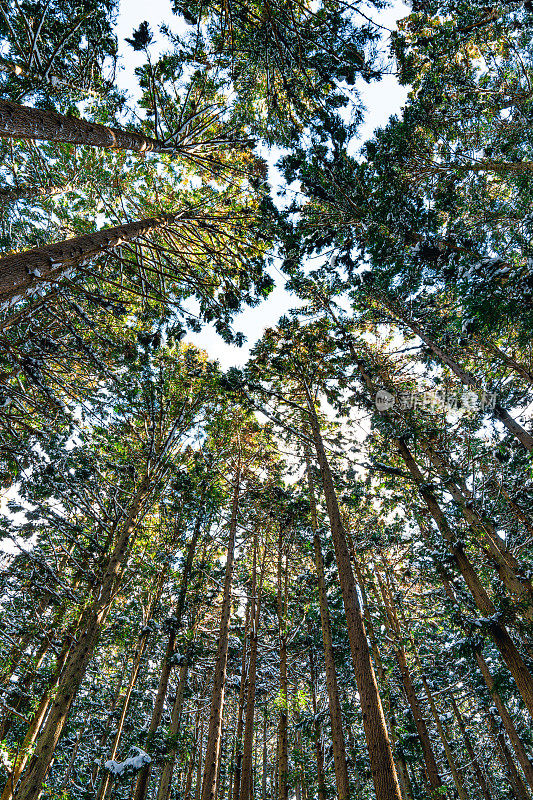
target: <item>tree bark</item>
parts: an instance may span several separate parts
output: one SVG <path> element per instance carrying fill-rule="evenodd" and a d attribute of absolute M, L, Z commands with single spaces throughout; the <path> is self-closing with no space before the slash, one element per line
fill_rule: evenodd
<path fill-rule="evenodd" d="M 181 626 L 182 619 L 192 566 L 201 530 L 204 510 L 202 506 L 196 518 L 194 530 L 188 547 L 186 560 L 180 582 L 180 587 L 175 612 L 175 620 L 173 620 L 161 668 L 158 687 L 147 735 L 147 746 L 149 747 L 161 723 L 169 681 L 173 666 L 172 657 L 175 652 L 176 637 Z M 133 800 L 145 800 L 147 793 L 152 764 L 151 763 L 145 765 L 138 773 L 134 793 Z"/>
<path fill-rule="evenodd" d="M 442 792 L 444 785 L 440 776 L 427 726 L 423 716 L 406 658 L 405 651 L 401 643 L 402 636 L 391 598 L 380 575 L 376 570 L 377 577 L 386 613 L 385 617 L 390 635 L 395 640 L 393 645 L 395 656 L 399 669 L 405 694 L 415 725 L 421 746 L 430 790 L 430 795 Z"/>
<path fill-rule="evenodd" d="M 259 586 L 257 582 L 257 564 L 258 538 L 257 531 L 254 536 L 254 545 L 251 594 L 252 593 L 250 621 L 250 650 L 248 672 L 248 684 L 243 746 L 242 772 L 240 790 L 240 800 L 252 800 L 253 789 L 252 776 L 252 769 L 255 702 L 258 652 L 258 635 L 260 622 L 263 582 L 267 549 L 265 544 L 260 571 Z"/>
<path fill-rule="evenodd" d="M 159 600 L 162 591 L 167 569 L 161 571 L 155 586 L 143 620 L 143 631 L 139 637 L 128 683 L 123 700 L 122 707 L 112 745 L 108 754 L 108 760 L 115 760 L 130 704 L 132 693 L 136 685 L 143 655 L 145 651 L 150 633 L 150 631 L 146 629 Z M 112 774 L 106 770 L 97 794 L 97 800 L 106 800 L 113 781 Z"/>
<path fill-rule="evenodd" d="M 287 556 L 285 560 L 285 572 L 283 576 L 283 526 L 279 524 L 278 549 L 277 576 L 277 607 L 279 638 L 279 657 L 280 661 L 279 674 L 280 700 L 278 730 L 278 751 L 277 755 L 278 777 L 278 800 L 288 800 L 289 795 L 288 780 L 289 763 L 288 756 L 288 686 L 287 663 L 287 643 L 286 616 L 288 593 L 288 575 Z"/>
<path fill-rule="evenodd" d="M 316 501 L 309 454 L 307 450 L 305 455 L 311 522 L 313 533 L 314 557 L 318 588 L 322 635 L 326 675 L 326 683 L 328 694 L 334 764 L 337 792 L 339 800 L 347 800 L 350 796 L 350 789 L 346 758 L 346 752 L 342 721 L 342 716 L 332 641 L 331 624 L 328 605 L 322 550 L 318 526 Z M 324 791 L 324 782 L 322 777 L 322 788 Z"/>
<path fill-rule="evenodd" d="M 221 734 L 228 649 L 229 627 L 231 611 L 235 542 L 237 525 L 241 471 L 240 453 L 236 469 L 231 514 L 222 605 L 218 647 L 214 671 L 210 718 L 204 766 L 201 796 L 201 800 L 215 800 Z"/>
<path fill-rule="evenodd" d="M 456 719 L 464 741 L 466 749 L 470 759 L 478 783 L 482 791 L 485 800 L 492 800 L 492 796 L 485 777 L 478 760 L 469 735 L 463 720 L 463 718 L 452 691 L 449 691 L 448 693 Z"/>
<path fill-rule="evenodd" d="M 451 552 L 477 607 L 487 620 L 489 633 L 514 679 L 518 689 L 531 716 L 533 719 L 533 678 L 504 625 L 496 617 L 496 610 L 464 550 L 461 544 L 457 543 L 445 517 L 434 495 L 427 486 L 421 473 L 409 449 L 403 440 L 397 439 L 397 446 L 429 511 Z"/>
<path fill-rule="evenodd" d="M 331 528 L 348 629 L 348 633 L 354 669 L 360 700 L 373 781 L 376 793 L 376 800 L 401 800 L 401 796 L 383 711 L 369 650 L 360 603 L 350 561 L 350 557 L 331 472 L 324 448 L 315 407 L 308 386 L 304 384 L 311 430 L 317 455 Z"/>
<path fill-rule="evenodd" d="M 86 234 L 56 243 L 5 256 L 0 259 L 0 301 L 22 296 L 26 293 L 65 276 L 65 274 L 85 264 L 91 259 L 118 246 L 122 243 L 136 239 L 158 228 L 163 227 L 177 219 L 177 215 L 163 213 L 157 217 L 132 222 L 112 228 L 103 229 L 94 233 Z"/>
<path fill-rule="evenodd" d="M 130 151 L 140 153 L 153 152 L 160 153 L 173 151 L 175 148 L 149 136 L 136 132 L 132 132 L 117 128 L 112 128 L 47 109 L 46 110 L 18 105 L 10 101 L 0 100 L 0 137 L 5 138 L 24 139 L 33 141 L 42 140 Z"/>
<path fill-rule="evenodd" d="M 115 590 L 120 582 L 139 514 L 149 490 L 149 480 L 146 476 L 142 481 L 135 495 L 126 520 L 122 526 L 91 605 L 84 616 L 80 628 L 81 632 L 76 643 L 72 646 L 49 713 L 28 768 L 22 778 L 17 793 L 17 800 L 35 800 L 40 796 L 41 789 L 53 759 L 56 747 L 67 719 L 70 707 L 82 681 L 97 644 L 101 629 L 108 615 Z"/>

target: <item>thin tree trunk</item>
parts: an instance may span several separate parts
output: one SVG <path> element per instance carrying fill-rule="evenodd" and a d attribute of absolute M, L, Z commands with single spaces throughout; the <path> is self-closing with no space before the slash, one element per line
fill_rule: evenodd
<path fill-rule="evenodd" d="M 216 800 L 216 787 L 221 734 L 228 649 L 229 627 L 231 611 L 235 540 L 237 524 L 241 470 L 240 453 L 235 476 L 226 564 L 225 577 L 219 634 L 219 640 L 214 671 L 210 718 L 206 750 L 202 785 L 201 800 Z"/>
<path fill-rule="evenodd" d="M 362 613 L 350 561 L 350 557 L 339 509 L 332 476 L 324 448 L 315 407 L 307 385 L 304 384 L 307 401 L 310 425 L 317 454 L 332 534 L 347 623 L 348 633 L 355 675 L 360 698 L 365 733 L 376 796 L 376 800 L 401 800 L 401 796 L 383 711 L 366 637 Z"/>
<path fill-rule="evenodd" d="M 173 621 L 161 667 L 159 682 L 151 718 L 147 734 L 147 746 L 149 747 L 161 723 L 170 677 L 173 667 L 172 658 L 175 652 L 176 638 L 181 624 L 190 577 L 193 562 L 201 530 L 204 510 L 202 493 L 201 507 L 196 519 L 193 533 L 188 547 L 186 560 L 180 582 L 180 588 Z M 151 774 L 152 762 L 145 765 L 138 773 L 134 791 L 133 800 L 145 800 L 148 789 L 149 779 Z"/>
<path fill-rule="evenodd" d="M 267 746 L 267 707 L 265 703 L 264 708 L 263 731 L 263 741 L 262 764 L 262 792 L 261 794 L 262 800 L 267 800 L 267 777 L 268 769 Z"/>
<path fill-rule="evenodd" d="M 251 615 L 251 605 L 249 600 L 246 604 L 244 634 L 243 645 L 241 657 L 241 666 L 237 713 L 237 722 L 235 736 L 235 751 L 234 770 L 232 786 L 232 800 L 238 800 L 239 796 L 242 771 L 243 744 L 242 739 L 243 734 L 247 671 L 248 639 Z"/>
<path fill-rule="evenodd" d="M 468 754 L 478 783 L 482 791 L 485 800 L 492 800 L 492 796 L 484 774 L 478 760 L 459 708 L 456 702 L 452 691 L 450 690 L 448 693 L 465 745 Z"/>
<path fill-rule="evenodd" d="M 180 727 L 184 696 L 187 680 L 188 671 L 190 659 L 190 649 L 188 649 L 180 669 L 177 689 L 170 720 L 169 733 L 173 741 L 177 741 L 176 740 Z M 176 751 L 173 746 L 171 751 L 166 757 L 162 768 L 157 796 L 157 800 L 167 800 L 170 796 L 173 773 L 176 760 Z"/>
<path fill-rule="evenodd" d="M 476 649 L 474 652 L 477 662 L 486 684 L 508 736 L 519 763 L 530 788 L 533 792 L 533 765 L 528 756 L 524 746 L 518 734 L 513 720 L 502 699 L 490 670 L 480 650 Z"/>
<path fill-rule="evenodd" d="M 385 619 L 389 633 L 394 642 L 393 648 L 401 677 L 405 695 L 412 714 L 422 750 L 431 797 L 432 792 L 442 792 L 444 785 L 440 776 L 428 729 L 424 719 L 408 665 L 404 648 L 401 643 L 402 637 L 398 621 L 396 617 L 390 596 L 377 569 L 376 574 L 380 588 L 383 601 L 386 612 Z"/>
<path fill-rule="evenodd" d="M 115 760 L 120 742 L 125 721 L 129 710 L 132 693 L 137 682 L 143 655 L 145 651 L 150 633 L 147 627 L 160 598 L 167 570 L 165 567 L 161 572 L 158 578 L 143 619 L 143 631 L 139 638 L 128 683 L 124 697 L 121 711 L 112 745 L 109 752 L 107 760 Z M 105 800 L 109 793 L 113 780 L 112 774 L 106 770 L 97 794 L 97 800 Z"/>
<path fill-rule="evenodd" d="M 288 769 L 289 765 L 288 758 L 288 687 L 287 664 L 287 641 L 286 616 L 288 593 L 288 573 L 287 556 L 285 560 L 285 572 L 283 576 L 283 526 L 279 524 L 277 578 L 277 607 L 279 638 L 279 655 L 280 663 L 279 672 L 280 698 L 278 732 L 278 751 L 277 755 L 278 775 L 278 800 L 288 800 Z"/>
<path fill-rule="evenodd" d="M 172 151 L 174 147 L 138 132 L 132 132 L 117 128 L 112 128 L 72 116 L 61 114 L 53 110 L 22 106 L 6 100 L 0 100 L 0 137 L 31 140 L 31 141 L 42 140 L 130 151 L 140 153 L 153 152 L 160 153 Z"/>
<path fill-rule="evenodd" d="M 403 800 L 413 800 L 412 789 L 404 756 L 397 747 L 397 720 L 388 686 L 389 682 L 384 669 L 371 616 L 366 597 L 365 582 L 361 568 L 355 557 L 355 550 L 350 536 L 348 540 L 351 550 L 357 579 L 363 599 L 365 625 L 369 635 L 372 652 L 381 688 L 385 693 L 386 702 L 384 706 L 384 711 L 389 727 L 392 744 L 393 756 L 400 785 Z"/>
<path fill-rule="evenodd" d="M 316 676 L 314 662 L 313 648 L 309 623 L 308 622 L 309 645 L 308 650 L 309 658 L 310 680 L 313 715 L 314 719 L 313 726 L 314 739 L 317 769 L 317 792 L 318 800 L 325 800 L 326 796 L 326 792 L 324 776 L 324 758 L 321 734 L 321 728 L 318 716 L 318 709 L 316 695 Z"/>
<path fill-rule="evenodd" d="M 513 720 L 500 695 L 488 666 L 479 647 L 474 648 L 474 654 L 484 680 L 496 707 L 519 763 L 523 771 L 529 786 L 533 791 L 533 765 L 529 759 L 523 744 L 516 730 Z M 464 622 L 460 605 L 453 588 L 441 564 L 437 563 L 437 571 L 440 577 L 447 596 L 454 607 L 465 631 L 468 630 Z M 429 535 L 425 532 L 423 524 L 419 523 L 421 533 L 428 547 L 432 547 Z"/>
<path fill-rule="evenodd" d="M 250 651 L 248 673 L 248 685 L 244 731 L 242 771 L 240 790 L 240 800 L 250 800 L 253 792 L 252 767 L 256 683 L 258 650 L 258 635 L 260 623 L 263 582 L 267 549 L 265 543 L 260 569 L 259 586 L 257 582 L 257 566 L 258 536 L 256 531 L 254 538 L 254 544 L 251 592 L 252 596 L 250 618 L 251 622 L 250 639 Z"/>
<path fill-rule="evenodd" d="M 5 256 L 0 259 L 0 301 L 20 296 L 43 285 L 61 278 L 67 273 L 83 265 L 93 258 L 116 247 L 124 242 L 131 241 L 159 228 L 163 227 L 176 220 L 178 215 L 162 213 L 158 216 L 141 220 L 83 235 L 52 244 Z"/>
<path fill-rule="evenodd" d="M 517 769 L 513 758 L 509 750 L 503 734 L 499 728 L 487 702 L 483 703 L 485 713 L 491 734 L 496 746 L 498 757 L 511 786 L 516 800 L 530 800 L 530 795 Z"/>

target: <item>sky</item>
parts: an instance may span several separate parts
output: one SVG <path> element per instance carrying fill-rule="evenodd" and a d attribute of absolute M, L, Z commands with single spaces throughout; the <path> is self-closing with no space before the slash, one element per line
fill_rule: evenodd
<path fill-rule="evenodd" d="M 298 304 L 296 298 L 285 290 L 286 277 L 279 271 L 279 262 L 270 270 L 275 283 L 275 288 L 266 300 L 258 307 L 245 309 L 234 318 L 234 330 L 243 332 L 247 340 L 241 348 L 227 344 L 217 335 L 212 326 L 207 326 L 198 334 L 188 334 L 186 340 L 207 351 L 210 357 L 219 361 L 222 368 L 227 369 L 231 366 L 242 366 L 247 361 L 251 347 L 259 339 L 266 328 L 274 326 L 280 317 Z M 133 0 L 121 0 L 116 28 L 123 67 L 117 75 L 119 85 L 133 95 L 135 90 L 134 69 L 143 64 L 143 53 L 137 53 L 124 41 L 147 18 L 155 38 L 151 53 L 157 54 L 158 44 L 164 46 L 163 37 L 157 33 L 160 23 L 166 23 L 174 33 L 178 33 L 180 28 L 178 16 L 172 14 L 170 0 Z M 381 81 L 368 84 L 361 81 L 359 88 L 361 99 L 367 110 L 365 120 L 359 131 L 359 141 L 360 145 L 370 138 L 374 130 L 385 125 L 391 115 L 399 112 L 406 99 L 407 89 L 400 86 L 394 75 L 386 75 Z M 379 12 L 369 10 L 368 15 L 381 25 L 393 30 L 396 21 L 407 15 L 411 9 L 399 0 L 394 0 L 390 8 Z M 275 167 L 276 157 L 270 157 L 269 181 L 274 189 L 280 184 Z M 355 151 L 359 144 L 355 142 Z"/>

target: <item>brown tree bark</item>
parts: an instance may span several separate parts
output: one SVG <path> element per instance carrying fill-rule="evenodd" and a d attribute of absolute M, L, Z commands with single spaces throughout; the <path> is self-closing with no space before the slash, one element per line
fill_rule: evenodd
<path fill-rule="evenodd" d="M 385 610 L 385 621 L 390 635 L 394 642 L 393 646 L 396 660 L 398 665 L 406 698 L 413 718 L 422 750 L 427 778 L 429 785 L 429 794 L 442 792 L 444 785 L 439 772 L 428 729 L 424 719 L 418 698 L 407 662 L 405 650 L 401 643 L 402 635 L 391 597 L 377 569 L 376 574 Z"/>
<path fill-rule="evenodd" d="M 180 729 L 181 717 L 190 659 L 190 650 L 188 649 L 180 669 L 177 689 L 172 711 L 169 732 L 170 736 L 175 739 Z M 171 753 L 166 756 L 161 772 L 160 780 L 158 788 L 157 800 L 166 800 L 170 797 L 172 780 L 176 759 L 176 750 L 172 748 Z"/>
<path fill-rule="evenodd" d="M 196 518 L 194 530 L 188 547 L 186 559 L 180 581 L 180 588 L 173 621 L 161 667 L 158 687 L 147 734 L 147 746 L 149 747 L 161 723 L 166 695 L 168 690 L 168 686 L 173 667 L 172 658 L 175 652 L 176 637 L 180 629 L 193 562 L 201 530 L 204 510 L 202 506 L 203 502 L 202 494 L 201 508 Z M 143 767 L 138 773 L 134 793 L 133 800 L 145 800 L 148 789 L 152 766 L 151 762 Z"/>
<path fill-rule="evenodd" d="M 61 278 L 68 272 L 85 264 L 91 259 L 118 246 L 124 242 L 131 241 L 159 228 L 163 227 L 177 219 L 177 215 L 163 213 L 157 217 L 131 222 L 112 228 L 103 229 L 97 232 L 83 235 L 52 244 L 5 256 L 0 259 L 0 301 L 22 296 L 27 292 Z"/>
<path fill-rule="evenodd" d="M 515 800 L 530 800 L 530 796 L 517 768 L 513 758 L 509 750 L 502 731 L 500 730 L 492 712 L 487 703 L 483 703 L 485 714 L 493 740 L 496 745 L 496 751 L 501 764 L 512 788 Z"/>
<path fill-rule="evenodd" d="M 285 569 L 283 569 L 284 541 L 282 524 L 280 522 L 278 540 L 277 577 L 277 608 L 279 639 L 279 657 L 280 661 L 279 674 L 280 700 L 279 711 L 277 757 L 278 793 L 278 800 L 288 800 L 289 795 L 288 778 L 289 767 L 288 750 L 288 685 L 287 662 L 287 640 L 286 615 L 288 596 L 288 571 L 287 558 L 285 554 Z"/>
<path fill-rule="evenodd" d="M 488 629 L 493 640 L 516 683 L 518 689 L 530 714 L 533 719 L 533 678 L 519 652 L 505 627 L 496 617 L 496 609 L 481 582 L 474 568 L 461 545 L 457 543 L 445 517 L 435 496 L 428 487 L 409 449 L 403 440 L 397 439 L 397 447 L 402 457 L 444 540 L 448 546 L 471 594 L 476 606 L 485 618 L 489 618 Z"/>
<path fill-rule="evenodd" d="M 243 645 L 241 659 L 241 668 L 237 712 L 237 721 L 235 737 L 234 770 L 232 788 L 232 800 L 238 800 L 239 796 L 242 771 L 243 744 L 242 739 L 243 734 L 245 699 L 246 692 L 247 672 L 248 640 L 251 615 L 251 605 L 249 600 L 246 604 L 244 634 Z"/>
<path fill-rule="evenodd" d="M 145 476 L 137 490 L 128 513 L 126 521 L 122 525 L 112 552 L 107 562 L 93 600 L 83 617 L 79 627 L 80 633 L 76 641 L 71 648 L 43 729 L 36 746 L 34 754 L 25 773 L 22 777 L 17 792 L 17 800 L 37 800 L 54 756 L 55 750 L 67 718 L 71 704 L 79 688 L 93 654 L 103 625 L 108 615 L 115 590 L 120 583 L 136 526 L 137 519 L 149 492 L 150 480 Z"/>
<path fill-rule="evenodd" d="M 318 800 L 325 800 L 326 796 L 326 790 L 324 776 L 324 758 L 321 734 L 321 727 L 318 718 L 318 708 L 316 694 L 316 675 L 314 661 L 313 646 L 311 640 L 310 626 L 308 624 L 308 631 L 310 640 L 308 649 L 309 657 L 310 681 L 312 705 L 314 719 L 313 728 L 316 760 L 317 766 L 317 794 Z"/>
<path fill-rule="evenodd" d="M 388 689 L 388 681 L 381 657 L 366 595 L 366 584 L 361 567 L 356 558 L 352 540 L 349 536 L 349 543 L 356 572 L 356 576 L 363 599 L 365 624 L 370 640 L 373 658 L 381 689 L 384 693 L 384 712 L 390 733 L 394 761 L 402 794 L 402 800 L 413 800 L 413 795 L 406 763 L 404 756 L 398 749 L 396 744 L 397 740 L 397 720 Z"/>
<path fill-rule="evenodd" d="M 255 703 L 258 650 L 258 636 L 260 624 L 263 585 L 267 548 L 265 544 L 261 561 L 259 584 L 257 582 L 257 557 L 259 545 L 257 532 L 255 532 L 252 573 L 250 627 L 250 650 L 248 672 L 248 682 L 243 747 L 242 772 L 239 799 L 244 800 L 252 800 L 253 787 L 252 778 L 252 770 Z"/>
<path fill-rule="evenodd" d="M 165 567 L 157 578 L 152 594 L 144 615 L 143 624 L 143 630 L 138 640 L 129 679 L 123 699 L 121 712 L 118 721 L 112 745 L 108 754 L 108 760 L 115 760 L 130 704 L 132 694 L 138 679 L 141 663 L 148 641 L 150 633 L 148 626 L 161 595 L 167 571 Z M 97 800 L 105 800 L 109 793 L 113 780 L 112 774 L 106 770 L 97 793 Z"/>
<path fill-rule="evenodd" d="M 52 110 L 22 106 L 6 100 L 0 100 L 0 137 L 5 138 L 24 139 L 33 141 L 43 140 L 98 147 L 108 149 L 115 149 L 131 151 L 139 153 L 153 152 L 160 153 L 174 151 L 174 147 L 141 133 L 108 127 L 72 116 L 64 115 Z"/>
<path fill-rule="evenodd" d="M 365 733 L 370 761 L 372 776 L 376 793 L 376 800 L 401 800 L 401 796 L 383 711 L 366 636 L 362 612 L 350 561 L 350 556 L 329 464 L 326 456 L 314 403 L 308 387 L 304 383 L 310 427 L 317 455 L 333 540 L 347 623 L 348 633 L 355 675 L 360 698 Z"/>
<path fill-rule="evenodd" d="M 313 532 L 314 557 L 318 588 L 322 635 L 326 675 L 326 683 L 328 694 L 336 786 L 339 800 L 347 800 L 350 796 L 350 789 L 346 758 L 346 752 L 342 721 L 342 716 L 332 641 L 331 624 L 328 605 L 321 543 L 318 528 L 316 501 L 309 452 L 305 452 L 308 491 L 310 507 L 311 524 Z"/>
<path fill-rule="evenodd" d="M 11 773 L 2 791 L 1 800 L 11 800 L 16 790 L 19 779 L 30 758 L 31 750 L 42 728 L 56 688 L 59 682 L 70 651 L 72 647 L 78 624 L 82 621 L 80 617 L 76 622 L 72 624 L 66 633 L 61 650 L 57 658 L 53 671 L 46 688 L 41 697 L 18 751 Z"/>
<path fill-rule="evenodd" d="M 472 765 L 476 779 L 482 791 L 485 800 L 492 800 L 492 796 L 483 771 L 480 765 L 469 735 L 464 722 L 463 717 L 457 704 L 451 689 L 448 693 L 456 719 L 464 741 L 464 743 Z"/>
<path fill-rule="evenodd" d="M 238 515 L 239 495 L 241 475 L 241 462 L 239 453 L 239 460 L 236 467 L 227 552 L 225 577 L 219 634 L 219 640 L 214 672 L 209 726 L 205 757 L 201 796 L 201 800 L 215 800 L 222 722 L 228 648 L 229 626 L 231 610 L 235 541 Z"/>

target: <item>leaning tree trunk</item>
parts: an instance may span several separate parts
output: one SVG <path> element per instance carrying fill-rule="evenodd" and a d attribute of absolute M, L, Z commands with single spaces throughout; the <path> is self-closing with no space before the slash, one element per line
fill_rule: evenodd
<path fill-rule="evenodd" d="M 174 147 L 138 132 L 132 132 L 117 128 L 112 128 L 47 109 L 40 109 L 18 105 L 10 101 L 0 100 L 0 137 L 31 140 L 43 140 L 113 149 L 132 151 L 139 153 L 154 152 L 159 153 L 173 151 Z"/>
<path fill-rule="evenodd" d="M 89 260 L 118 246 L 122 243 L 136 239 L 158 228 L 163 227 L 176 220 L 178 215 L 163 213 L 156 217 L 140 220 L 76 237 L 52 244 L 5 256 L 0 259 L 0 301 L 12 300 L 59 279 L 88 262 Z"/>
<path fill-rule="evenodd" d="M 440 362 L 448 366 L 464 385 L 476 392 L 483 392 L 482 382 L 464 368 L 448 353 L 441 348 L 419 325 L 387 298 L 380 294 L 376 294 L 377 301 L 381 303 L 408 328 L 419 337 L 430 350 L 436 355 Z M 493 411 L 494 416 L 502 422 L 509 432 L 517 438 L 528 451 L 533 451 L 533 437 L 502 407 L 500 403 L 496 402 Z"/>
<path fill-rule="evenodd" d="M 455 537 L 435 496 L 428 487 L 411 453 L 404 440 L 398 439 L 396 443 L 399 451 L 427 507 L 451 553 L 478 609 L 488 621 L 488 630 L 493 640 L 516 683 L 518 689 L 531 716 L 533 719 L 533 678 L 506 628 L 496 617 L 496 609 L 480 580 L 474 568 L 461 545 L 455 541 Z"/>
<path fill-rule="evenodd" d="M 377 800 L 402 800 L 397 777 L 380 697 L 370 655 L 360 603 L 350 561 L 350 556 L 331 473 L 323 443 L 315 407 L 308 387 L 304 383 L 310 426 L 318 460 L 333 540 L 347 623 L 348 633 L 354 669 L 360 700 L 371 769 Z"/>
<path fill-rule="evenodd" d="M 56 747 L 67 719 L 70 707 L 82 682 L 98 641 L 101 629 L 108 615 L 114 594 L 120 582 L 130 548 L 138 517 L 149 491 L 150 481 L 146 476 L 142 481 L 133 500 L 126 520 L 122 526 L 113 550 L 108 560 L 100 583 L 95 589 L 95 598 L 84 616 L 76 643 L 72 646 L 51 707 L 33 756 L 16 792 L 17 800 L 36 800 L 40 795 L 42 786 L 52 762 Z"/>
<path fill-rule="evenodd" d="M 235 542 L 238 516 L 239 494 L 241 475 L 241 463 L 240 458 L 236 469 L 230 522 L 223 596 L 219 634 L 219 640 L 214 671 L 210 718 L 206 748 L 201 795 L 201 800 L 215 800 L 216 796 L 218 765 L 220 750 L 225 687 L 232 594 Z"/>
<path fill-rule="evenodd" d="M 143 629 L 138 640 L 130 676 L 123 699 L 122 707 L 112 744 L 108 756 L 108 761 L 115 760 L 122 736 L 124 726 L 129 709 L 132 695 L 137 682 L 144 653 L 147 645 L 151 630 L 148 624 L 150 621 L 159 601 L 167 572 L 166 566 L 158 577 L 143 619 Z M 97 800 L 105 800 L 108 796 L 112 786 L 113 778 L 110 772 L 106 770 L 97 794 Z"/>

